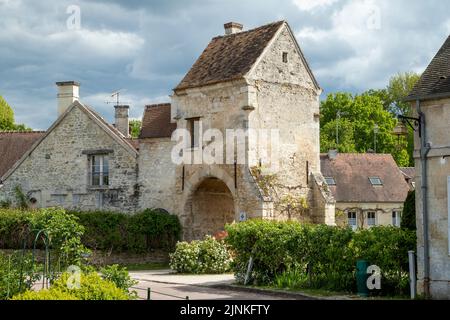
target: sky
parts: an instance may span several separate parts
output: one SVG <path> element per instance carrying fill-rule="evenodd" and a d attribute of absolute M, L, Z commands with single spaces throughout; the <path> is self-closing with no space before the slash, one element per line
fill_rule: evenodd
<path fill-rule="evenodd" d="M 57 117 L 55 82 L 73 80 L 81 82 L 80 95 L 81 101 L 95 108 L 108 120 L 112 122 L 114 111 L 111 93 L 122 88 L 121 103 L 131 104 L 130 117 L 141 118 L 146 104 L 170 101 L 171 93 L 213 37 L 224 34 L 223 24 L 232 21 L 242 23 L 246 30 L 278 20 L 288 21 L 320 85 L 324 90 L 322 97 L 337 91 L 357 93 L 370 89 L 384 88 L 392 75 L 406 71 L 423 72 L 426 67 L 450 33 L 450 2 L 441 0 L 247 0 L 164 0 L 159 1 L 115 0 L 0 0 L 0 93 L 14 109 L 17 121 L 36 129 L 46 130 Z"/>

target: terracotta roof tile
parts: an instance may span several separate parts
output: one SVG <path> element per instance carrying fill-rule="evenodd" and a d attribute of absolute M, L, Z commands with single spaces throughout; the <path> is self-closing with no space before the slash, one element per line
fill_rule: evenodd
<path fill-rule="evenodd" d="M 418 99 L 430 99 L 435 97 L 450 96 L 450 36 L 449 36 L 421 77 L 421 78 L 412 91 L 406 100 L 411 101 Z"/>
<path fill-rule="evenodd" d="M 176 124 L 171 122 L 171 104 L 157 104 L 155 105 L 148 105 L 145 110 L 141 128 L 140 139 L 151 138 L 164 138 L 171 137 L 174 130 L 176 130 Z"/>
<path fill-rule="evenodd" d="M 285 21 L 279 21 L 251 30 L 213 38 L 207 47 L 175 90 L 179 90 L 213 84 L 221 82 L 234 80 L 242 78 L 246 75 Z"/>
<path fill-rule="evenodd" d="M 37 132 L 0 132 L 0 178 L 10 169 L 11 169 L 16 162 L 21 159 L 24 154 L 29 150 L 38 139 L 45 135 L 45 132 Z"/>
<path fill-rule="evenodd" d="M 403 174 L 395 162 L 391 155 L 377 154 L 338 154 L 336 159 L 332 160 L 326 155 L 321 155 L 321 168 L 323 176 L 334 178 L 337 186 L 329 186 L 337 202 L 381 203 L 392 202 L 404 202 L 410 189 Z M 377 177 L 381 179 L 383 186 L 373 186 L 368 178 Z"/>

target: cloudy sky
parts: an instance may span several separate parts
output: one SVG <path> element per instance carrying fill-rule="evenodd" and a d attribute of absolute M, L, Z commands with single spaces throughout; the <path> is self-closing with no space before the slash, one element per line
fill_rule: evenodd
<path fill-rule="evenodd" d="M 112 120 L 113 107 L 105 102 L 111 100 L 110 93 L 118 89 L 125 89 L 122 101 L 132 105 L 131 117 L 141 117 L 145 104 L 168 101 L 168 96 L 202 51 L 212 37 L 223 33 L 223 23 L 231 21 L 243 23 L 246 29 L 283 19 L 289 22 L 325 94 L 341 90 L 359 92 L 367 89 L 384 87 L 392 75 L 405 71 L 422 72 L 426 66 L 450 33 L 450 2 L 441 0 L 227 0 L 167 0 L 163 1 L 111 0 L 58 0 L 0 0 L 0 93 L 15 110 L 17 122 L 24 123 L 36 129 L 47 129 L 56 117 L 56 81 L 75 80 L 81 82 L 81 100 L 95 107 L 107 119 Z"/>

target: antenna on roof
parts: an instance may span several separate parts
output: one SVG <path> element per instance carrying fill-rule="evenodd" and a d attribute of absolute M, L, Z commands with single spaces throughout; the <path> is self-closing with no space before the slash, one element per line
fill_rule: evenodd
<path fill-rule="evenodd" d="M 126 91 L 126 89 L 121 89 L 114 91 L 111 95 L 111 97 L 116 98 L 116 101 L 107 101 L 104 103 L 109 104 L 116 104 L 114 105 L 119 106 L 125 104 L 129 104 L 129 102 L 121 102 L 120 99 L 120 94 Z"/>

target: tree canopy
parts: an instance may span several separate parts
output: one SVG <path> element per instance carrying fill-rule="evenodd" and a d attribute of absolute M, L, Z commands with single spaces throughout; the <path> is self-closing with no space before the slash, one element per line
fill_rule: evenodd
<path fill-rule="evenodd" d="M 403 73 L 392 77 L 387 88 L 379 90 L 370 90 L 358 95 L 342 92 L 328 95 L 326 100 L 321 102 L 321 152 L 327 152 L 331 149 L 336 149 L 340 152 L 347 153 L 365 153 L 370 151 L 380 153 L 391 153 L 399 166 L 409 166 L 413 165 L 412 151 L 413 147 L 413 133 L 411 129 L 408 137 L 397 137 L 393 135 L 394 128 L 398 125 L 397 115 L 402 114 L 411 114 L 411 106 L 403 101 L 420 77 L 419 75 L 412 73 Z"/>
<path fill-rule="evenodd" d="M 0 131 L 30 131 L 31 129 L 22 124 L 15 124 L 14 114 L 13 110 L 10 106 L 2 96 L 0 96 Z"/>

